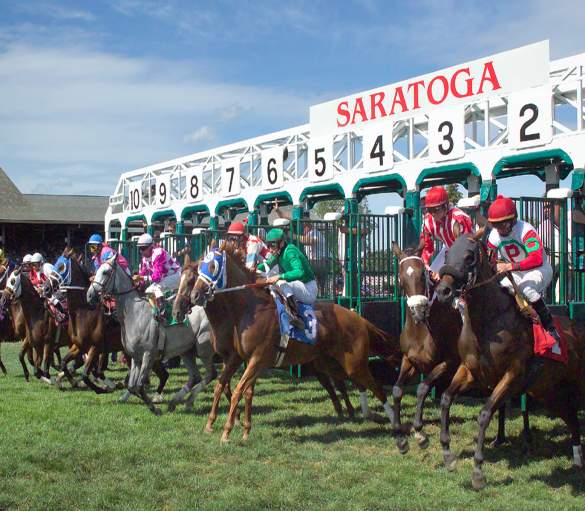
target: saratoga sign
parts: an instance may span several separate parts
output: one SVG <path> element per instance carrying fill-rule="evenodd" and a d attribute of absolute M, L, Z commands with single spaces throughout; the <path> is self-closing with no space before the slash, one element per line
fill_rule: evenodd
<path fill-rule="evenodd" d="M 321 136 L 368 126 L 376 122 L 399 119 L 427 112 L 435 108 L 460 103 L 469 103 L 492 96 L 546 84 L 549 79 L 549 45 L 548 40 L 484 58 L 412 79 L 313 106 L 310 110 L 311 136 Z"/>

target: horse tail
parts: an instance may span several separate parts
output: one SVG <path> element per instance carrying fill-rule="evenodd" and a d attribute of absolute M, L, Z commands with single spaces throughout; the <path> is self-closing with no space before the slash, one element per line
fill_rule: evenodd
<path fill-rule="evenodd" d="M 368 332 L 370 344 L 370 355 L 380 356 L 390 363 L 398 363 L 401 358 L 401 352 L 398 338 L 379 328 L 365 319 Z"/>

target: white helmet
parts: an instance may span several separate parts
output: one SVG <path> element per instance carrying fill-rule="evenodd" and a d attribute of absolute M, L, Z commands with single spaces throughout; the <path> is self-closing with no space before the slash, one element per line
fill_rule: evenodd
<path fill-rule="evenodd" d="M 143 233 L 138 239 L 137 244 L 139 247 L 144 246 L 148 246 L 153 245 L 154 241 L 151 235 L 147 233 Z"/>
<path fill-rule="evenodd" d="M 39 253 L 37 252 L 32 255 L 30 262 L 33 263 L 43 263 L 44 261 L 44 260 L 43 256 Z"/>
<path fill-rule="evenodd" d="M 23 258 L 22 263 L 25 264 L 29 264 L 31 263 L 32 255 L 30 254 L 26 254 Z"/>

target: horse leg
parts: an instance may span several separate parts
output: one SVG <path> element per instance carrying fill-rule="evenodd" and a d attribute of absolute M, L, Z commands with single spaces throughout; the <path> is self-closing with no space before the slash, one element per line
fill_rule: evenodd
<path fill-rule="evenodd" d="M 340 402 L 336 393 L 331 379 L 328 375 L 321 372 L 315 368 L 315 375 L 317 379 L 322 386 L 328 393 L 338 417 L 343 417 L 343 410 Z"/>
<path fill-rule="evenodd" d="M 53 355 L 53 347 L 52 342 L 45 342 L 43 348 L 42 368 L 41 375 L 41 380 L 48 384 L 52 384 L 49 371 Z"/>
<path fill-rule="evenodd" d="M 522 407 L 523 427 L 523 444 L 522 451 L 524 455 L 529 455 L 532 447 L 532 436 L 530 428 L 529 413 L 530 399 L 528 395 L 525 395 L 524 400 L 524 406 Z"/>
<path fill-rule="evenodd" d="M 168 404 L 168 408 L 170 412 L 174 411 L 177 405 L 184 402 L 186 395 L 188 398 L 186 404 L 186 409 L 190 411 L 192 408 L 195 397 L 205 386 L 202 381 L 195 359 L 195 350 L 192 350 L 180 356 L 188 371 L 189 378 L 183 387 L 176 393 L 172 397 Z"/>
<path fill-rule="evenodd" d="M 54 350 L 51 362 L 52 367 L 56 370 L 59 371 L 61 366 L 62 360 L 60 350 L 58 347 Z M 56 364 L 55 361 L 55 357 L 56 359 Z"/>
<path fill-rule="evenodd" d="M 424 380 L 417 386 L 417 403 L 415 415 L 413 423 L 413 428 L 415 432 L 415 438 L 420 448 L 424 449 L 428 446 L 429 442 L 428 438 L 422 430 L 423 428 L 423 414 L 425 401 L 435 382 L 443 376 L 449 368 L 449 364 L 445 361 L 435 366 Z"/>
<path fill-rule="evenodd" d="M 161 409 L 157 408 L 147 393 L 146 388 L 150 373 L 154 364 L 154 358 L 151 352 L 146 351 L 143 355 L 141 363 L 139 367 L 136 383 L 139 390 L 139 395 L 148 407 L 151 412 L 159 417 L 162 413 Z"/>
<path fill-rule="evenodd" d="M 265 366 L 261 362 L 259 357 L 253 356 L 248 362 L 248 364 L 232 396 L 228 416 L 225 424 L 223 433 L 220 441 L 225 444 L 229 441 L 229 436 L 234 426 L 237 408 L 243 394 L 249 386 L 253 386 L 261 371 Z M 251 406 L 251 399 L 250 401 L 250 408 Z"/>
<path fill-rule="evenodd" d="M 498 447 L 502 445 L 506 442 L 505 428 L 506 412 L 506 404 L 505 402 L 500 405 L 498 409 L 498 425 L 497 434 L 494 440 L 490 443 L 490 447 Z"/>
<path fill-rule="evenodd" d="M 416 370 L 406 356 L 403 356 L 399 376 L 392 389 L 393 401 L 393 415 L 392 428 L 396 437 L 396 444 L 401 454 L 407 453 L 409 449 L 408 441 L 402 430 L 401 419 L 401 403 L 403 396 L 403 389 L 404 381 L 408 379 L 414 375 Z"/>
<path fill-rule="evenodd" d="M 230 403 L 232 399 L 231 393 L 231 389 L 229 389 L 229 383 L 233 375 L 242 363 L 241 357 L 234 351 L 228 358 L 219 377 L 214 390 L 214 395 L 212 405 L 204 431 L 208 433 L 212 433 L 213 425 L 217 418 L 219 403 L 222 393 L 225 393 Z"/>
<path fill-rule="evenodd" d="M 353 419 L 355 416 L 355 410 L 351 402 L 347 389 L 346 383 L 344 378 L 337 378 L 332 376 L 332 378 L 334 385 L 337 390 L 341 395 L 347 410 L 349 417 Z"/>
<path fill-rule="evenodd" d="M 0 370 L 4 373 L 2 374 L 7 375 L 7 372 L 5 367 L 0 357 Z M 1 347 L 1 343 L 0 345 Z"/>
<path fill-rule="evenodd" d="M 159 380 L 159 384 L 154 395 L 152 399 L 153 403 L 158 404 L 163 402 L 163 398 L 162 393 L 167 382 L 169 377 L 169 374 L 166 368 L 162 363 L 160 359 L 157 359 L 153 365 L 153 371 L 157 376 Z"/>
<path fill-rule="evenodd" d="M 62 386 L 61 382 L 64 375 L 72 386 L 72 387 L 76 387 L 76 382 L 69 370 L 68 364 L 72 359 L 76 358 L 79 351 L 77 345 L 72 345 L 68 352 L 62 360 L 61 363 L 60 372 L 57 377 L 56 383 L 61 390 Z"/>
<path fill-rule="evenodd" d="M 97 394 L 108 393 L 107 389 L 102 388 L 97 385 L 91 380 L 90 375 L 93 368 L 94 363 L 97 353 L 97 347 L 94 345 L 92 345 L 87 353 L 87 357 L 85 363 L 82 377 L 85 384 L 90 388 Z"/>
<path fill-rule="evenodd" d="M 511 385 L 518 379 L 518 375 L 523 373 L 512 365 L 506 372 L 496 386 L 488 400 L 480 412 L 478 418 L 479 429 L 474 457 L 474 467 L 472 475 L 472 487 L 477 490 L 485 488 L 486 483 L 486 479 L 483 473 L 482 468 L 484 457 L 483 451 L 486 431 L 494 412 L 506 397 L 509 392 Z"/>
<path fill-rule="evenodd" d="M 19 354 L 19 360 L 23 369 L 25 379 L 28 383 L 30 377 L 28 369 L 26 365 L 25 356 L 27 354 L 28 350 L 28 345 L 26 341 L 26 340 L 21 343 L 21 348 Z"/>
<path fill-rule="evenodd" d="M 243 435 L 242 439 L 247 442 L 251 428 L 252 406 L 255 384 L 255 382 L 248 385 L 244 392 L 245 404 L 245 411 L 243 425 Z"/>
<path fill-rule="evenodd" d="M 456 458 L 450 449 L 450 441 L 449 422 L 450 410 L 454 397 L 460 392 L 470 387 L 473 381 L 471 373 L 466 366 L 460 364 L 449 386 L 442 395 L 440 404 L 441 410 L 441 425 L 440 440 L 443 452 L 444 461 L 446 468 L 450 471 L 455 470 Z"/>

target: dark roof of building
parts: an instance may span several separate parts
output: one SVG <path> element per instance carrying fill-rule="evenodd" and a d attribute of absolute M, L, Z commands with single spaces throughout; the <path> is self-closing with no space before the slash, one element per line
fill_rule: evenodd
<path fill-rule="evenodd" d="M 0 167 L 0 222 L 7 223 L 52 223 L 75 224 L 100 224 L 104 222 L 104 218 L 108 205 L 108 196 L 58 195 L 34 194 L 22 194 L 2 169 Z"/>

